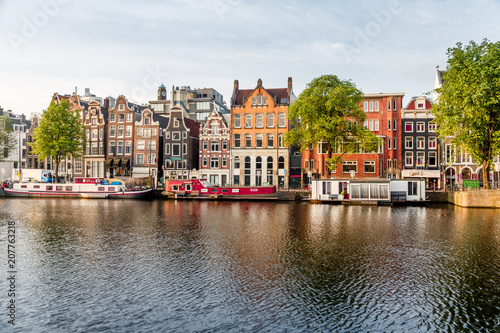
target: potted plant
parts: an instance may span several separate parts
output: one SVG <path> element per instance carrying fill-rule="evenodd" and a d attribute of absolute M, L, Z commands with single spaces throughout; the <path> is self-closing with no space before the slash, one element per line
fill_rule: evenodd
<path fill-rule="evenodd" d="M 341 200 L 344 200 L 344 197 L 345 193 L 343 189 L 341 193 L 338 197 L 340 201 Z"/>

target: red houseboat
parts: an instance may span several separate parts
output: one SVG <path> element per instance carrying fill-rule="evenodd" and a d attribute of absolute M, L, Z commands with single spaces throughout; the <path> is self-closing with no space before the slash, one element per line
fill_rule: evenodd
<path fill-rule="evenodd" d="M 213 186 L 204 179 L 188 179 L 184 180 L 165 180 L 165 192 L 169 195 L 174 195 L 178 198 L 181 197 L 190 198 L 199 197 L 197 198 L 209 197 L 213 198 L 215 197 L 222 198 L 226 197 L 230 198 L 243 197 L 262 197 L 266 198 L 275 196 L 276 192 L 276 186 L 227 186 L 225 187 Z"/>

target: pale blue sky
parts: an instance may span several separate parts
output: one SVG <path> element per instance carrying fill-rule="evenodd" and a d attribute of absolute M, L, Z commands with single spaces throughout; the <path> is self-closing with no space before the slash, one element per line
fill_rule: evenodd
<path fill-rule="evenodd" d="M 395 0 L 379 1 L 315 1 L 211 0 L 207 1 L 155 0 L 137 1 L 53 0 L 27 1 L 0 0 L 0 106 L 18 113 L 40 112 L 47 107 L 53 93 L 71 93 L 77 85 L 80 94 L 87 88 L 100 97 L 124 95 L 131 101 L 144 103 L 155 98 L 157 86 L 162 82 L 167 86 L 213 87 L 223 94 L 229 105 L 234 80 L 239 79 L 241 89 L 255 87 L 258 78 L 262 78 L 264 87 L 273 88 L 286 87 L 288 76 L 292 77 L 297 97 L 311 79 L 324 74 L 335 74 L 344 79 L 352 79 L 364 93 L 378 93 L 405 92 L 405 105 L 412 97 L 433 89 L 435 66 L 446 67 L 446 50 L 459 42 L 480 41 L 484 38 L 494 41 L 500 40 L 500 26 L 496 24 L 500 10 L 500 2 L 491 0 L 469 1 L 462 0 L 420 1 Z"/>

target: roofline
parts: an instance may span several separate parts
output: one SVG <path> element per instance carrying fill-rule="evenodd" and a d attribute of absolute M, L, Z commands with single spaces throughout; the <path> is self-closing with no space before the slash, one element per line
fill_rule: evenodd
<path fill-rule="evenodd" d="M 369 94 L 365 94 L 362 96 L 367 97 L 383 97 L 400 96 L 402 97 L 406 94 L 403 92 L 399 92 L 397 93 L 387 93 Z"/>

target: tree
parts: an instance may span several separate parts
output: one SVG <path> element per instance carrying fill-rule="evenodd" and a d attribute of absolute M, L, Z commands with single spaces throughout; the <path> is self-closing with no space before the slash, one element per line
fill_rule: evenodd
<path fill-rule="evenodd" d="M 0 162 L 5 161 L 14 149 L 18 148 L 18 143 L 16 139 L 16 136 L 12 128 L 12 120 L 4 113 L 0 118 Z"/>
<path fill-rule="evenodd" d="M 360 108 L 360 104 L 363 99 L 363 94 L 351 80 L 340 80 L 336 75 L 324 75 L 312 80 L 291 106 L 289 112 L 289 118 L 294 126 L 286 135 L 285 139 L 288 144 L 298 146 L 301 152 L 314 145 L 321 142 L 326 144 L 328 168 L 328 172 L 341 162 L 343 155 L 347 153 L 356 153 L 362 150 L 372 151 L 378 147 L 379 139 L 370 131 L 364 127 L 365 113 Z"/>
<path fill-rule="evenodd" d="M 32 147 L 33 147 L 33 154 L 38 155 L 39 160 L 43 160 L 47 157 L 51 157 L 55 165 L 55 177 L 57 181 L 59 163 L 71 154 L 74 157 L 82 156 L 85 131 L 79 114 L 80 110 L 73 110 L 70 104 L 67 100 L 63 100 L 59 103 L 53 102 L 52 101 L 48 109 L 44 110 L 38 126 L 34 131 Z"/>
<path fill-rule="evenodd" d="M 458 42 L 455 48 L 448 48 L 448 61 L 447 68 L 443 75 L 443 83 L 441 88 L 435 89 L 439 96 L 438 102 L 433 108 L 439 136 L 443 138 L 451 137 L 451 142 L 459 148 L 465 150 L 475 161 L 480 162 L 483 168 L 483 178 L 484 188 L 489 189 L 489 170 L 494 157 L 500 152 L 500 42 L 492 43 L 485 39 L 480 45 L 471 40 L 469 45 L 464 46 Z"/>

